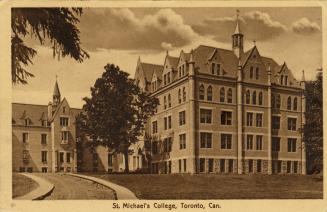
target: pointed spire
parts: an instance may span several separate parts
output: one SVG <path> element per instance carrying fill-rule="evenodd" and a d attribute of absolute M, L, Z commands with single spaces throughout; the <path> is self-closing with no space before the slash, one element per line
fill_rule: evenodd
<path fill-rule="evenodd" d="M 141 62 L 140 54 L 138 57 L 137 64 L 140 64 Z"/>
<path fill-rule="evenodd" d="M 166 50 L 166 56 L 169 56 L 169 52 L 170 51 Z"/>
<path fill-rule="evenodd" d="M 236 19 L 236 26 L 234 34 L 242 34 L 240 28 L 239 19 L 239 15 L 240 11 L 238 10 L 236 10 L 237 14 Z"/>
<path fill-rule="evenodd" d="M 57 74 L 56 76 L 56 80 L 53 93 L 53 104 L 54 106 L 59 105 L 59 104 L 61 100 L 61 96 L 57 80 Z"/>

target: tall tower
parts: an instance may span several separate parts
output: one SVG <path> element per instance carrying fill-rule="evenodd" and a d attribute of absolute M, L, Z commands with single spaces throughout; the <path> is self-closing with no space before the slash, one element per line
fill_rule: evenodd
<path fill-rule="evenodd" d="M 236 25 L 235 31 L 233 35 L 232 36 L 232 48 L 235 54 L 239 59 L 243 53 L 243 35 L 240 29 L 239 18 L 239 10 L 237 10 Z"/>
<path fill-rule="evenodd" d="M 60 92 L 57 80 L 57 76 L 56 79 L 56 80 L 54 88 L 53 97 L 53 106 L 58 106 L 60 104 L 61 98 Z"/>

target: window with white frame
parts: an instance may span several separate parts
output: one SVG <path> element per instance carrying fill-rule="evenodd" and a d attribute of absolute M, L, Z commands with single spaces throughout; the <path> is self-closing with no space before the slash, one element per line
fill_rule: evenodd
<path fill-rule="evenodd" d="M 257 113 L 256 116 L 256 127 L 262 127 L 263 125 L 262 124 L 263 114 L 261 113 Z"/>
<path fill-rule="evenodd" d="M 295 138 L 288 138 L 288 152 L 296 152 L 296 143 L 297 139 Z"/>
<path fill-rule="evenodd" d="M 179 111 L 179 124 L 180 126 L 185 125 L 186 121 L 186 114 L 185 116 L 186 112 L 185 111 L 181 111 L 180 113 Z"/>
<path fill-rule="evenodd" d="M 248 134 L 246 138 L 247 138 L 246 142 L 247 140 L 246 145 L 246 150 L 253 150 L 253 135 Z"/>
<path fill-rule="evenodd" d="M 185 134 L 181 134 L 180 133 L 179 138 L 180 149 L 186 149 L 186 134 L 184 133 Z"/>
<path fill-rule="evenodd" d="M 253 126 L 253 113 L 251 112 L 247 112 L 247 126 Z"/>
<path fill-rule="evenodd" d="M 263 136 L 261 135 L 256 135 L 256 150 L 262 150 L 263 148 Z"/>
<path fill-rule="evenodd" d="M 227 134 L 223 133 L 222 135 L 221 133 L 221 149 L 231 149 L 232 147 L 232 136 L 231 134 Z"/>
<path fill-rule="evenodd" d="M 210 109 L 200 109 L 200 123 L 207 124 L 211 124 L 212 122 L 212 110 Z"/>
<path fill-rule="evenodd" d="M 205 132 L 201 132 L 200 135 L 200 148 L 212 148 L 212 133 Z"/>
<path fill-rule="evenodd" d="M 221 125 L 232 125 L 232 112 L 230 111 L 221 111 Z"/>
<path fill-rule="evenodd" d="M 295 118 L 288 118 L 288 130 L 292 131 L 296 131 L 296 123 L 297 119 Z"/>

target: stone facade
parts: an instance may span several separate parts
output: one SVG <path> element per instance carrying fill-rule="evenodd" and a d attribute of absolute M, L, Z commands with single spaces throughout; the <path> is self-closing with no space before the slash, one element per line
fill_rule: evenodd
<path fill-rule="evenodd" d="M 305 165 L 305 153 L 301 129 L 305 122 L 304 116 L 305 108 L 304 88 L 305 84 L 304 78 L 300 81 L 295 79 L 291 71 L 285 63 L 281 65 L 271 58 L 262 56 L 256 46 L 245 52 L 243 48 L 243 37 L 237 21 L 235 32 L 232 36 L 232 50 L 201 45 L 187 53 L 182 50 L 179 57 L 173 57 L 167 52 L 163 65 L 143 63 L 139 57 L 137 64 L 135 78 L 137 84 L 145 91 L 158 98 L 160 103 L 155 114 L 149 119 L 145 134 L 152 136 L 151 146 L 152 173 L 176 173 L 185 172 L 190 173 L 227 172 L 240 173 L 286 173 L 285 165 L 288 161 L 292 161 L 292 168 L 290 173 L 306 174 Z M 165 168 L 167 163 L 172 165 L 169 171 Z M 233 168 L 229 169 L 229 162 L 233 160 Z M 211 168 L 208 161 L 213 161 L 213 172 Z"/>

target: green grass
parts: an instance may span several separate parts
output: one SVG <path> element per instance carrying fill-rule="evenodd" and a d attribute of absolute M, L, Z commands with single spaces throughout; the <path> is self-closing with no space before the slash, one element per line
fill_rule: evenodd
<path fill-rule="evenodd" d="M 194 175 L 182 175 L 178 174 L 166 175 L 152 175 L 132 174 L 128 175 L 120 174 L 88 174 L 90 175 L 101 178 L 126 187 L 133 191 L 138 198 L 143 199 L 319 199 L 323 198 L 323 183 L 322 178 L 318 178 L 314 176 L 290 175 L 216 175 L 212 174 Z"/>
<path fill-rule="evenodd" d="M 29 178 L 25 176 L 21 175 L 17 173 L 13 173 L 12 178 L 12 191 L 13 195 L 12 196 L 13 198 L 17 197 L 22 196 L 37 188 L 38 186 L 38 184 L 36 182 Z"/>

